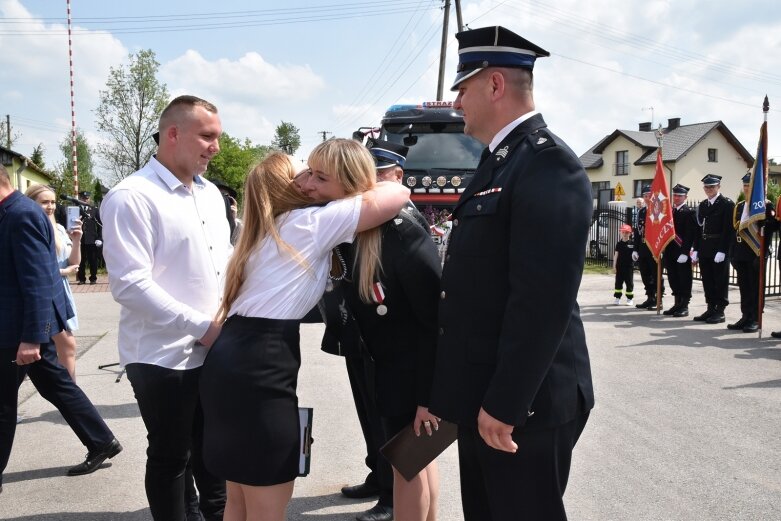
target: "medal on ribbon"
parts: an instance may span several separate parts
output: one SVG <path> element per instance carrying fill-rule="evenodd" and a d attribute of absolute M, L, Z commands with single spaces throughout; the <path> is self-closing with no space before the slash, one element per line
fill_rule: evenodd
<path fill-rule="evenodd" d="M 376 308 L 376 312 L 379 316 L 383 316 L 387 314 L 388 310 L 387 306 L 383 304 L 385 296 L 384 291 L 380 282 L 375 282 L 372 287 L 373 300 L 378 304 Z"/>

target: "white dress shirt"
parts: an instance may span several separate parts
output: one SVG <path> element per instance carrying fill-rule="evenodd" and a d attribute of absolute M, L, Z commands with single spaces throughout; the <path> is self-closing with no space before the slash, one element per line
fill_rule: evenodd
<path fill-rule="evenodd" d="M 208 349 L 195 342 L 204 335 L 213 319 L 222 296 L 224 272 L 232 249 L 229 238 L 230 232 L 222 196 L 214 184 L 197 176 L 190 190 L 153 157 L 144 168 L 123 180 L 107 194 L 100 208 L 103 224 L 104 252 L 112 295 L 121 306 L 118 345 L 121 365 L 138 362 L 174 369 L 189 369 L 201 366 Z"/>
<path fill-rule="evenodd" d="M 250 256 L 245 266 L 245 281 L 229 312 L 229 316 L 236 314 L 247 317 L 259 317 L 275 319 L 301 319 L 314 307 L 323 294 L 331 265 L 331 250 L 338 244 L 353 241 L 360 215 L 362 195 L 350 198 L 338 200 L 321 207 L 311 207 L 292 211 L 277 217 L 277 224 L 282 240 L 299 253 L 305 264 L 301 264 L 286 251 L 278 248 L 272 237 L 265 237 L 258 247 Z"/>

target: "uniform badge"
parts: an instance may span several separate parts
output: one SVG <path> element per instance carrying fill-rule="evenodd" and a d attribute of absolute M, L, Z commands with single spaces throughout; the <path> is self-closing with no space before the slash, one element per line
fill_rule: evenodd
<path fill-rule="evenodd" d="M 404 219 L 399 218 L 395 218 L 397 219 L 394 219 L 394 224 L 397 225 L 397 226 L 402 224 L 403 220 Z"/>
<path fill-rule="evenodd" d="M 508 155 L 509 150 L 509 146 L 504 146 L 504 147 L 496 151 L 495 155 L 504 158 Z M 499 159 L 497 156 L 497 160 L 499 160 Z"/>
<path fill-rule="evenodd" d="M 541 137 L 537 140 L 536 144 L 539 145 L 540 145 L 546 142 L 547 140 L 547 138 Z"/>

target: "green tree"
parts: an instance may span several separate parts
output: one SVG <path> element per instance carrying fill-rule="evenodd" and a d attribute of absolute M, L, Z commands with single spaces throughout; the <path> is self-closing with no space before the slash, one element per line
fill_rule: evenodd
<path fill-rule="evenodd" d="M 64 194 L 73 195 L 74 191 L 73 187 L 74 183 L 73 175 L 72 152 L 73 149 L 71 133 L 68 133 L 58 145 L 64 159 L 59 164 L 55 173 L 54 186 L 56 190 L 59 194 Z M 81 131 L 77 129 L 76 140 L 77 171 L 79 180 L 79 190 L 90 190 L 95 182 L 95 177 L 93 173 L 93 161 L 92 156 L 93 152 L 86 138 Z"/>
<path fill-rule="evenodd" d="M 299 129 L 291 123 L 283 121 L 276 128 L 275 135 L 272 141 L 272 147 L 285 151 L 288 154 L 293 155 L 300 148 L 301 142 L 299 131 Z"/>
<path fill-rule="evenodd" d="M 156 76 L 159 65 L 152 50 L 142 50 L 137 53 L 129 55 L 129 64 L 110 69 L 105 91 L 100 91 L 100 101 L 96 113 L 96 122 L 99 130 L 108 136 L 107 142 L 98 145 L 98 152 L 102 158 L 107 169 L 113 173 L 114 180 L 118 181 L 142 167 L 149 159 L 157 148 L 151 136 L 156 132 L 160 115 L 167 104 L 169 96 L 166 85 L 159 82 Z"/>
<path fill-rule="evenodd" d="M 224 132 L 219 139 L 220 151 L 210 162 L 205 175 L 209 180 L 219 180 L 237 191 L 240 200 L 242 198 L 244 181 L 251 167 L 258 162 L 270 151 L 270 147 L 252 145 L 250 140 L 246 138 L 243 142 Z"/>
<path fill-rule="evenodd" d="M 43 143 L 39 143 L 33 150 L 30 160 L 38 167 L 43 170 L 45 170 L 44 154 L 45 150 Z"/>

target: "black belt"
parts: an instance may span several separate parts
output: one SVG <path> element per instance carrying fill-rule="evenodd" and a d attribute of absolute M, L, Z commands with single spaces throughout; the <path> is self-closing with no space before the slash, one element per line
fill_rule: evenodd
<path fill-rule="evenodd" d="M 723 235 L 721 234 L 707 234 L 703 233 L 702 236 L 703 239 L 707 240 L 708 239 L 712 239 L 719 238 Z"/>

